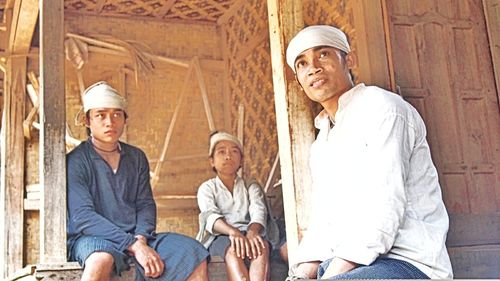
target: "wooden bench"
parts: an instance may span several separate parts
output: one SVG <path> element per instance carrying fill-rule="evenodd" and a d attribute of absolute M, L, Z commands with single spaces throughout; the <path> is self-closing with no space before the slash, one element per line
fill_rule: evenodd
<path fill-rule="evenodd" d="M 29 265 L 6 279 L 9 281 L 31 281 L 35 280 L 50 281 L 50 280 L 79 281 L 83 271 L 81 266 L 76 262 L 68 262 L 66 263 Z M 208 266 L 209 277 L 211 281 L 224 281 L 228 280 L 224 261 L 219 257 L 214 257 L 210 262 Z M 282 281 L 286 279 L 288 270 L 287 265 L 283 262 L 276 259 L 271 259 L 271 281 Z M 131 264 L 131 269 L 122 273 L 121 276 L 114 276 L 110 281 L 134 281 L 136 273 L 135 266 Z"/>

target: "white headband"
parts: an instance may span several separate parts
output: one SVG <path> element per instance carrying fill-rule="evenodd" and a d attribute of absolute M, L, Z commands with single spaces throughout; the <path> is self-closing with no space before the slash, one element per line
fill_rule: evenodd
<path fill-rule="evenodd" d="M 83 105 L 85 114 L 89 109 L 104 108 L 113 108 L 125 110 L 126 104 L 125 99 L 117 93 L 117 91 L 113 88 L 106 82 L 101 81 L 92 85 L 86 89 L 83 95 Z"/>
<path fill-rule="evenodd" d="M 216 144 L 221 141 L 229 141 L 235 143 L 240 151 L 241 154 L 243 154 L 243 149 L 240 141 L 234 136 L 225 132 L 219 132 L 211 136 L 210 141 L 209 154 L 211 157 L 213 153 L 215 148 Z"/>
<path fill-rule="evenodd" d="M 294 66 L 296 58 L 304 51 L 317 46 L 327 46 L 336 48 L 346 53 L 350 53 L 350 47 L 346 35 L 339 29 L 332 26 L 324 25 L 313 25 L 315 26 L 310 26 L 303 29 L 293 37 L 287 48 L 286 55 L 286 61 L 290 68 L 295 72 L 295 68 Z"/>

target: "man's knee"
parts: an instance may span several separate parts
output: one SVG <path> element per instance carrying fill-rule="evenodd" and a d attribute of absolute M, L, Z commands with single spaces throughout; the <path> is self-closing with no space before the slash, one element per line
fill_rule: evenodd
<path fill-rule="evenodd" d="M 106 252 L 94 252 L 86 259 L 85 264 L 85 268 L 88 269 L 106 271 L 112 272 L 111 271 L 113 268 L 114 263 L 114 259 L 112 255 Z"/>

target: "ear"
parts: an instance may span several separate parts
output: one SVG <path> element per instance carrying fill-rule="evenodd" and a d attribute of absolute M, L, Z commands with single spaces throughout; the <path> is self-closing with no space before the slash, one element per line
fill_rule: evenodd
<path fill-rule="evenodd" d="M 297 75 L 295 74 L 294 73 L 294 77 L 299 86 L 300 89 L 303 93 L 304 91 L 304 90 L 301 84 L 298 79 Z"/>
<path fill-rule="evenodd" d="M 215 168 L 214 160 L 213 157 L 209 157 L 209 162 L 212 168 Z"/>
<path fill-rule="evenodd" d="M 347 65 L 348 69 L 352 69 L 357 63 L 357 59 L 353 52 L 351 52 L 347 54 L 345 58 L 346 62 L 346 67 Z"/>
<path fill-rule="evenodd" d="M 85 115 L 83 119 L 85 127 L 90 128 L 90 122 L 89 117 L 88 119 Z"/>

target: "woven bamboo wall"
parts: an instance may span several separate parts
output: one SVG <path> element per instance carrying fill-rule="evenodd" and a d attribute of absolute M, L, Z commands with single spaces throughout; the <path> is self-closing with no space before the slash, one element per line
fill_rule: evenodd
<path fill-rule="evenodd" d="M 263 184 L 266 182 L 274 160 L 278 151 L 274 99 L 268 30 L 266 1 L 260 0 L 247 0 L 234 15 L 230 17 L 224 26 L 227 59 L 229 63 L 229 78 L 231 113 L 231 127 L 234 133 L 237 129 L 238 109 L 240 104 L 244 106 L 244 162 L 243 175 L 248 178 L 255 178 Z"/>

